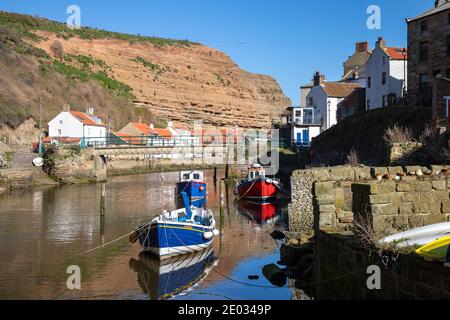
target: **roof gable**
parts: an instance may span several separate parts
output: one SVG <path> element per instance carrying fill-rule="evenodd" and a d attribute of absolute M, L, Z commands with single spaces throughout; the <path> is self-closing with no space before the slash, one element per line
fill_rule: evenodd
<path fill-rule="evenodd" d="M 394 47 L 387 47 L 383 49 L 385 50 L 384 51 L 388 57 L 392 60 L 405 60 L 405 55 L 404 57 L 403 52 L 404 48 Z M 408 55 L 406 55 L 406 60 L 408 59 Z"/>
<path fill-rule="evenodd" d="M 106 125 L 96 121 L 95 118 L 85 113 L 76 111 L 69 111 L 69 113 L 79 121 L 85 125 L 91 126 L 95 126 L 106 127 Z"/>
<path fill-rule="evenodd" d="M 450 10 L 450 2 L 446 2 L 442 4 L 428 10 L 419 15 L 414 18 L 406 20 L 409 22 L 421 19 L 438 13 L 446 10 Z"/>

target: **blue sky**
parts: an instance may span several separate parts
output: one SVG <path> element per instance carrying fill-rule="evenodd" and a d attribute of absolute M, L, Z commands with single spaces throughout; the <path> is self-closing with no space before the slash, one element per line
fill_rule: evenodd
<path fill-rule="evenodd" d="M 368 40 L 372 48 L 378 36 L 384 36 L 389 46 L 406 46 L 407 36 L 405 18 L 413 17 L 433 6 L 435 0 L 318 0 L 314 1 L 306 0 L 135 0 L 121 1 L 91 0 L 33 0 L 0 0 L 0 9 L 4 10 L 41 16 L 60 21 L 67 21 L 66 8 L 73 3 L 81 7 L 82 25 L 122 32 L 190 40 L 200 42 L 225 52 L 242 68 L 251 72 L 270 75 L 277 80 L 286 95 L 291 98 L 294 105 L 299 104 L 299 87 L 310 80 L 314 71 L 319 70 L 325 74 L 328 80 L 338 80 L 342 75 L 342 64 L 347 57 L 353 53 L 355 42 Z M 370 30 L 365 26 L 368 15 L 366 11 L 369 5 L 377 5 L 381 7 L 382 30 Z"/>

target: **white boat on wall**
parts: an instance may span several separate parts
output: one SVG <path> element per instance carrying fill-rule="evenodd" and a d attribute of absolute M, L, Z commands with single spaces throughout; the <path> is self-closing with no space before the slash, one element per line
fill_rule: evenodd
<path fill-rule="evenodd" d="M 412 246 L 423 246 L 442 238 L 450 235 L 450 222 L 446 222 L 422 227 L 410 230 L 392 235 L 384 238 L 379 241 L 383 244 L 395 243 L 397 247 L 402 248 Z"/>

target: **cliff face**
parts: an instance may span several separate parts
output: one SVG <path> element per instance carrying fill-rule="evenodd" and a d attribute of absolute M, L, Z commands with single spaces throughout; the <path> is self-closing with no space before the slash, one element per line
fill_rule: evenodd
<path fill-rule="evenodd" d="M 184 125 L 191 125 L 193 120 L 202 120 L 205 126 L 231 126 L 238 125 L 242 127 L 267 128 L 290 103 L 273 78 L 250 73 L 241 69 L 227 56 L 221 52 L 193 42 L 158 38 L 135 36 L 88 28 L 70 30 L 63 24 L 40 18 L 0 11 L 0 130 L 5 124 L 15 128 L 29 117 L 39 119 L 39 97 L 43 100 L 43 122 L 47 122 L 59 112 L 65 103 L 70 103 L 73 110 L 85 111 L 88 105 L 94 106 L 96 114 L 110 120 L 113 129 L 118 130 L 129 121 L 141 117 L 143 121 L 159 124 L 169 121 Z"/>
<path fill-rule="evenodd" d="M 291 102 L 283 94 L 278 84 L 271 77 L 249 73 L 241 69 L 225 54 L 202 45 L 178 46 L 158 46 L 148 43 L 135 43 L 114 39 L 103 39 L 87 40 L 76 37 L 66 40 L 58 38 L 54 33 L 40 31 L 36 34 L 45 39 L 36 45 L 51 55 L 51 46 L 56 41 L 60 42 L 66 54 L 88 56 L 104 61 L 109 67 L 107 71 L 109 76 L 130 86 L 133 90 L 135 105 L 147 108 L 162 118 L 184 124 L 191 124 L 195 120 L 202 120 L 205 124 L 215 126 L 270 127 L 271 120 L 276 118 Z"/>

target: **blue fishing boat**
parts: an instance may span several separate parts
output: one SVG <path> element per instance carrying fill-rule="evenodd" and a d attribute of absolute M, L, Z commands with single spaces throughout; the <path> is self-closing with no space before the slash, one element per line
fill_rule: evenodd
<path fill-rule="evenodd" d="M 198 200 L 205 199 L 207 195 L 207 184 L 204 180 L 204 176 L 203 172 L 199 171 L 181 171 L 179 181 L 176 186 L 176 193 L 180 198 L 182 192 L 185 192 L 190 200 L 196 201 Z"/>
<path fill-rule="evenodd" d="M 218 260 L 215 256 L 211 247 L 206 250 L 186 255 L 173 257 L 162 261 L 145 252 L 140 253 L 138 260 L 132 258 L 129 263 L 131 269 L 132 269 L 138 274 L 138 282 L 144 293 L 154 300 L 165 300 L 172 299 L 179 295 L 183 295 L 197 286 L 205 279 L 213 268 L 218 265 Z"/>
<path fill-rule="evenodd" d="M 134 234 L 130 236 L 130 241 L 134 242 L 138 239 L 144 251 L 152 253 L 159 257 L 161 260 L 180 255 L 201 251 L 209 247 L 212 243 L 215 237 L 219 232 L 215 227 L 216 223 L 213 215 L 211 211 L 191 206 L 186 193 L 182 192 L 185 208 L 169 212 L 165 211 L 159 216 L 153 219 L 148 225 L 138 228 Z"/>

